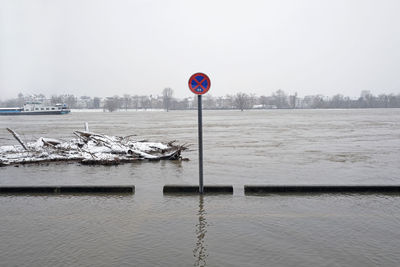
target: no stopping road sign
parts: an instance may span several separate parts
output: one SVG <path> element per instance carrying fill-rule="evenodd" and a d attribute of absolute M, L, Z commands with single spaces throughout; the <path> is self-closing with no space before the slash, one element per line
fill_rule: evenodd
<path fill-rule="evenodd" d="M 210 79 L 209 78 L 206 74 L 202 73 L 194 73 L 190 78 L 188 83 L 189 87 L 189 88 L 194 94 L 201 95 L 207 93 L 211 85 Z"/>

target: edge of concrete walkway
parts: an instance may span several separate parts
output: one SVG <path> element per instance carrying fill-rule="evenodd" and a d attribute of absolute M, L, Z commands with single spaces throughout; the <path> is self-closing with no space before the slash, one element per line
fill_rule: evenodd
<path fill-rule="evenodd" d="M 163 193 L 166 194 L 199 194 L 199 186 L 197 185 L 180 185 L 172 184 L 170 185 L 164 185 L 163 189 Z M 233 186 L 231 185 L 205 185 L 204 188 L 204 194 L 233 194 Z"/>
<path fill-rule="evenodd" d="M 33 193 L 42 194 L 77 194 L 84 193 L 82 194 L 99 193 L 111 193 L 115 194 L 120 193 L 132 194 L 135 193 L 135 185 L 64 185 L 55 185 L 53 186 L 0 186 L 0 194 L 29 194 Z"/>
<path fill-rule="evenodd" d="M 329 194 L 352 193 L 370 193 L 374 194 L 381 193 L 400 193 L 400 185 L 244 185 L 244 190 L 245 194 L 289 194 Z"/>

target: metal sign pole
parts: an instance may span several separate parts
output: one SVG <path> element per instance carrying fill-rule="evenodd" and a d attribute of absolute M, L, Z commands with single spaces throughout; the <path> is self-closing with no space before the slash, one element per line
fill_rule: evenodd
<path fill-rule="evenodd" d="M 202 194 L 204 193 L 203 178 L 203 152 L 202 123 L 202 102 L 201 95 L 198 95 L 198 135 L 199 155 L 199 193 Z"/>
<path fill-rule="evenodd" d="M 194 73 L 189 79 L 188 84 L 189 88 L 193 93 L 198 95 L 198 135 L 199 157 L 199 193 L 202 194 L 204 193 L 203 178 L 203 155 L 202 120 L 202 102 L 201 95 L 207 93 L 211 85 L 210 79 L 206 74 L 202 73 Z"/>

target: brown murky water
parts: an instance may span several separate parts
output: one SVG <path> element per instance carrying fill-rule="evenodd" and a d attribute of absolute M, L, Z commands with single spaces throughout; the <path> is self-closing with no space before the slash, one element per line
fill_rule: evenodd
<path fill-rule="evenodd" d="M 279 110 L 257 111 L 207 111 L 203 112 L 204 134 L 205 184 L 234 184 L 234 196 L 162 196 L 162 185 L 171 183 L 196 184 L 198 179 L 197 152 L 197 117 L 195 111 L 170 112 L 120 112 L 116 113 L 88 112 L 76 112 L 63 116 L 36 116 L 0 117 L 0 145 L 17 144 L 4 128 L 9 127 L 20 133 L 26 141 L 41 137 L 72 138 L 72 130 L 83 129 L 83 122 L 87 120 L 92 131 L 113 135 L 137 134 L 137 138 L 158 141 L 176 140 L 180 143 L 192 143 L 192 151 L 183 154 L 191 160 L 187 162 L 146 162 L 116 166 L 80 166 L 76 163 L 39 165 L 0 168 L 0 185 L 90 184 L 136 184 L 136 194 L 132 196 L 26 196 L 0 195 L 0 237 L 0 258 L 3 266 L 237 266 L 397 266 L 400 261 L 400 196 L 365 195 L 273 196 L 263 197 L 243 196 L 243 184 L 399 184 L 400 164 L 400 109 L 379 109 L 373 110 Z"/>

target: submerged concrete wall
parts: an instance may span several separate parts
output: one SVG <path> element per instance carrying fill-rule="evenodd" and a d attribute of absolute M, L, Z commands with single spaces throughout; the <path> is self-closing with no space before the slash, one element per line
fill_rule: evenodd
<path fill-rule="evenodd" d="M 87 194 L 90 193 L 128 193 L 133 194 L 135 191 L 135 185 L 73 185 L 67 185 L 65 186 L 0 186 L 0 193 L 5 194 L 28 194 L 32 193 L 45 194 L 62 194 L 83 193 Z"/>
<path fill-rule="evenodd" d="M 378 194 L 400 194 L 400 185 L 244 185 L 244 192 L 246 195 L 257 194 L 339 194 L 343 193 Z M 92 194 L 113 193 L 117 194 L 122 193 L 131 194 L 135 193 L 135 185 L 66 185 L 64 186 L 0 186 L 0 194 Z M 199 194 L 199 185 L 165 185 L 163 188 L 163 194 Z M 233 185 L 206 185 L 204 188 L 204 194 L 233 194 Z"/>
<path fill-rule="evenodd" d="M 198 194 L 199 192 L 199 186 L 197 185 L 165 185 L 163 188 L 163 193 L 166 194 L 184 194 L 188 193 L 193 194 Z M 233 194 L 233 186 L 231 185 L 207 185 L 205 186 L 204 187 L 204 193 L 207 194 Z"/>
<path fill-rule="evenodd" d="M 245 194 L 269 194 L 273 193 L 282 194 L 310 193 L 334 193 L 338 194 L 343 193 L 400 193 L 400 185 L 245 185 L 244 190 Z"/>

